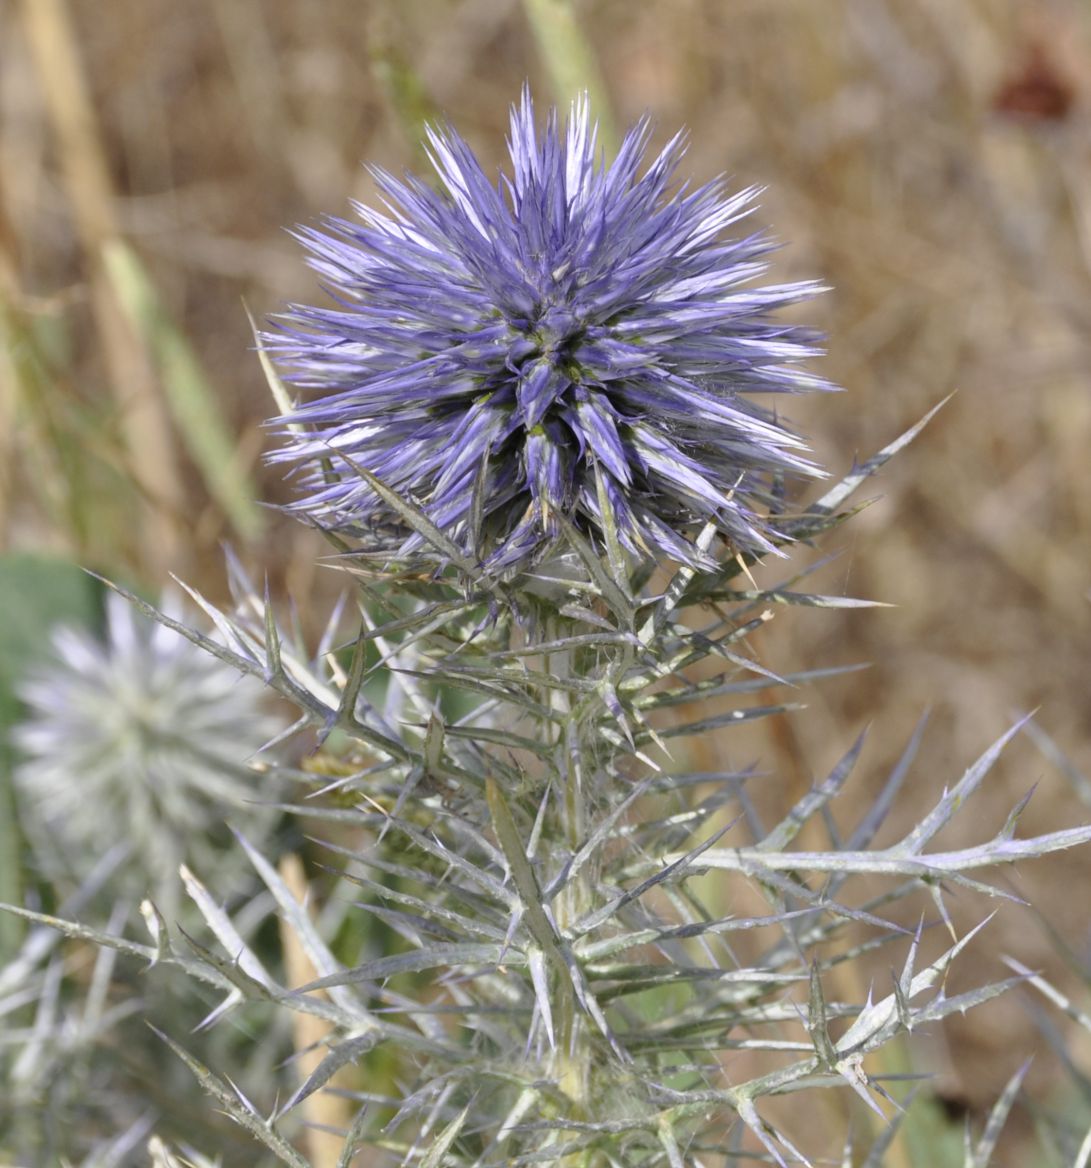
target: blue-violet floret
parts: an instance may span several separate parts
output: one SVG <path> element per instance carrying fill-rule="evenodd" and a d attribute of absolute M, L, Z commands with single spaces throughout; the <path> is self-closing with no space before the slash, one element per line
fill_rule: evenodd
<path fill-rule="evenodd" d="M 494 572 L 525 568 L 549 551 L 561 514 L 601 546 L 608 517 L 627 552 L 710 566 L 693 541 L 694 525 L 711 520 L 733 550 L 764 554 L 782 534 L 770 514 L 774 483 L 781 477 L 820 475 L 800 440 L 752 397 L 830 387 L 798 364 L 816 351 L 811 331 L 771 319 L 772 311 L 822 291 L 813 281 L 753 287 L 773 244 L 764 233 L 726 234 L 755 207 L 755 189 L 728 195 L 721 180 L 691 190 L 672 181 L 686 141 L 679 133 L 644 167 L 651 125 L 644 118 L 628 132 L 612 165 L 603 164 L 586 100 L 577 101 L 563 130 L 554 110 L 539 135 L 529 93 L 512 114 L 509 148 L 513 171 L 492 184 L 467 144 L 450 128 L 428 131 L 429 154 L 442 189 L 374 170 L 386 211 L 355 205 L 362 224 L 335 218 L 298 232 L 340 307 L 294 307 L 268 342 L 292 382 L 312 395 L 286 417 L 285 442 L 272 458 L 301 465 L 301 493 L 294 506 L 319 524 L 406 556 L 431 550 L 420 534 L 405 527 L 357 468 L 363 468 L 416 506 L 463 551 Z"/>

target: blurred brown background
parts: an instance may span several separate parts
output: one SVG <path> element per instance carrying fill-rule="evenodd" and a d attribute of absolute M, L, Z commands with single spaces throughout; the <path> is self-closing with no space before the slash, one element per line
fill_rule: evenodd
<path fill-rule="evenodd" d="M 0 539 L 11 548 L 52 551 L 156 588 L 171 569 L 216 595 L 223 589 L 219 542 L 227 538 L 303 603 L 332 589 L 311 534 L 271 512 L 258 516 L 244 499 L 283 500 L 285 487 L 261 465 L 262 421 L 274 412 L 255 354 L 243 301 L 258 318 L 318 291 L 286 228 L 372 194 L 362 159 L 396 171 L 422 164 L 417 142 L 423 119 L 447 115 L 491 168 L 502 162 L 507 109 L 527 77 L 542 101 L 587 83 L 621 126 L 650 110 L 662 141 L 682 123 L 692 132 L 688 172 L 768 185 L 761 214 L 788 245 L 774 261 L 778 278 L 821 276 L 834 290 L 806 312 L 830 337 L 823 372 L 848 392 L 785 407 L 835 473 L 877 450 L 953 390 L 956 397 L 868 493 L 884 497 L 831 541 L 842 554 L 817 580 L 826 590 L 890 601 L 889 611 L 781 613 L 760 644 L 775 669 L 870 660 L 871 670 L 812 690 L 808 710 L 789 724 L 706 746 L 710 761 L 758 759 L 796 790 L 833 765 L 866 720 L 875 723 L 858 788 L 875 783 L 926 706 L 934 713 L 902 816 L 921 809 L 1008 725 L 1013 712 L 1041 707 L 1040 721 L 1082 771 L 1091 773 L 1091 386 L 1091 3 L 1066 0 L 587 0 L 572 7 L 554 0 L 107 0 L 5 0 L 0 16 Z M 932 1051 L 952 1100 L 986 1101 L 1038 1040 L 1024 1010 L 990 1006 L 948 1032 L 955 1058 Z M 943 839 L 982 838 L 1036 779 L 1045 780 L 1023 823 L 1050 831 L 1088 818 L 1062 779 L 1024 739 L 1008 751 L 971 821 Z M 1042 860 L 1011 878 L 1079 952 L 1088 947 L 1090 856 Z M 1032 965 L 1059 965 L 1031 917 L 1005 908 L 982 952 L 1014 951 Z M 962 897 L 968 924 L 991 906 Z"/>

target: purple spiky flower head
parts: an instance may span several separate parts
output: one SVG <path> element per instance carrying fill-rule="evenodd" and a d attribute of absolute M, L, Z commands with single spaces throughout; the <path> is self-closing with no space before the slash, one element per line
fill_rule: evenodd
<path fill-rule="evenodd" d="M 755 189 L 728 195 L 721 180 L 693 189 L 672 181 L 686 143 L 681 133 L 644 166 L 651 125 L 644 119 L 628 132 L 612 165 L 602 163 L 586 99 L 577 101 L 563 130 L 553 110 L 539 135 L 529 92 L 511 114 L 511 173 L 491 183 L 467 144 L 452 129 L 428 130 L 429 153 L 442 189 L 374 170 L 386 212 L 356 205 L 362 224 L 335 218 L 297 232 L 341 306 L 334 308 L 294 306 L 269 343 L 294 384 L 317 396 L 292 410 L 275 460 L 301 464 L 301 494 L 294 506 L 323 526 L 408 555 L 431 551 L 419 532 L 398 525 L 398 517 L 358 470 L 362 467 L 421 510 L 446 536 L 490 571 L 526 568 L 553 546 L 561 513 L 600 546 L 609 521 L 626 551 L 708 567 L 711 560 L 692 542 L 696 524 L 712 521 L 732 549 L 760 554 L 772 550 L 779 534 L 768 511 L 777 478 L 822 474 L 803 454 L 806 446 L 753 397 L 830 387 L 797 365 L 815 351 L 811 332 L 771 319 L 772 311 L 822 291 L 814 282 L 753 286 L 773 245 L 765 234 L 728 232 L 755 207 Z"/>

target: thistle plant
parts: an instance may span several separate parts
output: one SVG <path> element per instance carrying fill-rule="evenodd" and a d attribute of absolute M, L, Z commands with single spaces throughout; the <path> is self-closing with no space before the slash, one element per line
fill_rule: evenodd
<path fill-rule="evenodd" d="M 53 658 L 24 682 L 20 693 L 28 712 L 12 737 L 22 756 L 15 775 L 24 830 L 33 846 L 37 864 L 55 880 L 83 881 L 111 850 L 115 853 L 114 889 L 126 889 L 136 900 L 151 893 L 164 907 L 175 902 L 179 864 L 185 860 L 201 868 L 212 864 L 223 850 L 225 814 L 243 807 L 254 834 L 273 821 L 249 762 L 280 726 L 265 707 L 262 686 L 229 670 L 176 633 L 140 615 L 118 595 L 107 598 L 105 637 L 64 625 L 53 634 Z M 165 598 L 163 610 L 179 618 L 183 611 L 176 595 Z"/>
<path fill-rule="evenodd" d="M 224 819 L 244 821 L 252 838 L 268 846 L 275 793 L 251 758 L 281 728 L 260 683 L 235 671 L 115 595 L 109 595 L 103 634 L 63 625 L 52 633 L 52 653 L 19 687 L 27 712 L 12 734 L 20 755 L 14 774 L 21 831 L 29 846 L 28 876 L 37 896 L 84 921 L 119 932 L 132 927 L 140 901 L 147 921 L 157 930 L 181 912 L 183 885 L 192 899 L 200 896 L 199 880 L 184 865 L 216 873 L 219 895 L 244 906 L 255 893 L 256 875 L 236 847 Z M 62 947 L 54 930 L 36 926 L 0 965 L 0 1161 L 10 1154 L 13 1163 L 69 1163 L 99 1168 L 127 1163 L 140 1154 L 173 1093 L 184 1097 L 177 1068 L 160 1069 L 162 1047 L 144 1023 L 162 1024 L 182 1009 L 195 1013 L 195 1024 L 208 1010 L 207 995 L 164 985 L 154 972 L 135 981 L 109 948 Z M 275 1026 L 261 1043 L 248 1039 L 244 1061 L 266 1070 L 286 1054 L 285 1027 Z M 239 1055 L 238 1036 L 225 1027 L 198 1040 L 204 1057 Z M 177 592 L 162 599 L 163 614 L 184 615 Z M 250 937 L 250 928 L 240 920 L 240 936 Z"/>
<path fill-rule="evenodd" d="M 161 613 L 160 622 L 293 703 L 317 736 L 308 766 L 281 774 L 301 786 L 293 808 L 326 845 L 334 920 L 362 914 L 396 942 L 382 950 L 315 922 L 259 848 L 243 847 L 317 978 L 291 986 L 207 893 L 194 895 L 210 935 L 187 946 L 159 928 L 151 944 L 101 932 L 98 941 L 220 987 L 224 1009 L 291 1010 L 324 1020 L 323 1057 L 268 1117 L 230 1077 L 168 1040 L 226 1112 L 284 1163 L 629 1168 L 813 1162 L 830 1152 L 778 1097 L 847 1088 L 884 1119 L 863 1161 L 880 1166 L 900 1116 L 880 1055 L 891 1040 L 995 997 L 1022 975 L 948 995 L 945 975 L 978 931 L 958 937 L 945 909 L 951 888 L 1005 898 L 979 871 L 1089 841 L 1089 827 L 1019 839 L 1018 812 L 979 844 L 944 851 L 934 840 L 980 788 L 1012 730 L 982 754 L 894 844 L 874 842 L 911 770 L 916 734 L 872 804 L 845 798 L 863 740 L 767 825 L 751 792 L 779 778 L 731 765 L 694 770 L 687 744 L 790 710 L 801 687 L 845 666 L 801 674 L 762 663 L 749 639 L 785 607 L 863 606 L 802 588 L 808 566 L 765 588 L 751 574 L 761 557 L 785 556 L 845 519 L 849 496 L 920 429 L 916 427 L 806 506 L 789 504 L 789 483 L 822 474 L 762 395 L 830 388 L 799 364 L 816 351 L 813 334 L 772 314 L 818 291 L 816 284 L 756 285 L 772 241 L 738 227 L 755 193 L 671 185 L 684 140 L 645 162 L 650 127 L 640 122 L 610 165 L 600 161 L 586 102 L 539 133 L 527 95 L 511 117 L 512 173 L 493 184 L 452 129 L 428 135 L 441 189 L 375 172 L 387 209 L 300 233 L 339 307 L 295 307 L 262 343 L 286 379 L 267 369 L 283 410 L 277 459 L 297 467 L 296 513 L 328 534 L 359 622 L 349 635 L 335 618 L 317 652 L 308 652 L 268 599 L 237 573 L 230 612 L 202 601 L 223 636 L 217 642 Z M 337 1161 L 304 1156 L 299 1109 L 326 1090 L 347 1105 Z M 971 1164 L 987 1164 L 1018 1082 L 970 1143 Z M 879 949 L 893 979 L 870 995 L 846 975 Z M 396 1071 L 380 1076 L 373 1060 L 385 1051 Z"/>

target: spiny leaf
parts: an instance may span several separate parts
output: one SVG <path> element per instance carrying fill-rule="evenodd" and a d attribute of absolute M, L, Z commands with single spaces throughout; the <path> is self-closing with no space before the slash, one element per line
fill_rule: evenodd
<path fill-rule="evenodd" d="M 866 731 L 862 731 L 848 752 L 844 755 L 824 782 L 800 799 L 781 823 L 764 837 L 757 846 L 763 850 L 772 852 L 784 850 L 811 817 L 837 795 L 850 775 L 863 746 Z"/>
<path fill-rule="evenodd" d="M 544 951 L 536 946 L 530 946 L 528 950 L 528 964 L 535 996 L 536 1006 L 546 1033 L 550 1049 L 555 1050 L 556 1046 L 552 1006 Z"/>
<path fill-rule="evenodd" d="M 1020 962 L 1010 957 L 1003 957 L 1005 964 L 1057 1006 L 1071 1019 L 1091 1033 L 1091 1015 L 1073 1004 L 1071 1000 L 1045 979 L 1028 968 Z"/>
<path fill-rule="evenodd" d="M 268 1122 L 261 1119 L 238 1093 L 230 1088 L 216 1075 L 163 1032 L 151 1026 L 154 1032 L 189 1068 L 205 1091 L 212 1096 L 237 1123 L 254 1136 L 290 1168 L 310 1168 L 307 1162 Z"/>
<path fill-rule="evenodd" d="M 813 1168 L 812 1163 L 779 1132 L 760 1117 L 751 1099 L 740 1095 L 734 1105 L 740 1118 L 766 1149 L 780 1168 L 789 1168 L 781 1153 L 781 1146 L 800 1163 L 809 1168 Z"/>
<path fill-rule="evenodd" d="M 676 610 L 682 602 L 688 588 L 697 574 L 695 569 L 683 564 L 677 569 L 662 596 L 655 601 L 650 615 L 639 633 L 640 639 L 644 644 L 650 646 L 659 637 Z M 702 553 L 708 550 L 716 533 L 715 524 L 707 523 L 699 534 L 695 544 Z"/>
<path fill-rule="evenodd" d="M 375 1047 L 379 1037 L 374 1031 L 366 1034 L 349 1037 L 336 1043 L 305 1081 L 279 1109 L 278 1116 L 282 1116 L 322 1087 L 343 1067 L 356 1061 Z"/>
<path fill-rule="evenodd" d="M 470 1110 L 471 1105 L 467 1104 L 462 1110 L 444 1129 L 437 1138 L 421 1161 L 421 1168 L 441 1168 L 444 1162 L 444 1158 L 461 1131 Z"/>
<path fill-rule="evenodd" d="M 209 894 L 206 888 L 187 867 L 182 866 L 180 874 L 187 893 L 226 952 L 233 955 L 232 963 L 250 979 L 266 990 L 272 983 L 270 977 L 257 956 L 241 937 L 227 913 Z M 187 941 L 194 947 L 194 941 L 187 937 Z"/>
<path fill-rule="evenodd" d="M 602 599 L 626 629 L 632 629 L 634 618 L 633 602 L 602 562 L 600 558 L 563 512 L 557 512 L 557 521 L 566 539 L 574 549 L 598 588 Z"/>
<path fill-rule="evenodd" d="M 812 961 L 810 971 L 810 989 L 807 1026 L 819 1060 L 824 1067 L 831 1068 L 837 1063 L 837 1053 L 829 1035 L 825 1000 L 817 963 Z"/>
<path fill-rule="evenodd" d="M 832 515 L 865 480 L 873 475 L 897 453 L 911 443 L 931 420 L 947 403 L 953 395 L 948 395 L 924 415 L 922 419 L 846 476 L 807 509 L 807 515 L 823 516 Z"/>
<path fill-rule="evenodd" d="M 725 673 L 694 683 L 639 696 L 632 701 L 632 706 L 639 710 L 649 710 L 707 700 L 714 697 L 761 692 L 771 687 L 767 678 L 749 678 L 737 680 L 735 672 Z M 797 672 L 783 675 L 782 684 L 795 687 L 814 681 L 840 676 L 869 668 L 865 663 Z"/>
<path fill-rule="evenodd" d="M 231 985 L 238 989 L 245 999 L 266 1001 L 275 1000 L 275 995 L 267 984 L 250 975 L 242 965 L 233 960 L 220 957 L 201 944 L 179 927 L 179 931 L 189 946 L 206 964 L 219 971 Z"/>
<path fill-rule="evenodd" d="M 874 1048 L 880 1038 L 893 1033 L 897 1024 L 899 1005 L 893 993 L 877 1003 L 871 1004 L 861 1011 L 853 1025 L 835 1043 L 839 1053 L 843 1056 Z M 910 978 L 908 986 L 902 985 L 902 1001 L 907 1004 L 919 993 L 935 984 L 947 971 L 956 957 L 985 926 L 992 917 L 988 917 L 952 946 L 934 962 Z"/>
<path fill-rule="evenodd" d="M 1011 1078 L 991 1110 L 983 1132 L 965 1168 L 988 1168 L 1004 1125 L 1021 1088 L 1024 1079 L 1030 1068 L 1032 1059 L 1027 1059 Z"/>
<path fill-rule="evenodd" d="M 724 601 L 756 601 L 763 604 L 768 603 L 807 607 L 853 609 L 860 608 L 894 607 L 884 602 L 850 597 L 800 593 L 783 590 L 772 589 L 743 591 L 733 590 L 718 591 L 713 595 L 706 595 L 705 599 L 714 599 Z"/>
<path fill-rule="evenodd" d="M 384 956 L 312 981 L 291 992 L 293 997 L 318 990 L 357 984 L 378 983 L 398 974 L 447 967 L 479 966 L 494 967 L 502 960 L 509 965 L 526 965 L 526 957 L 520 952 L 505 950 L 501 945 L 476 943 L 432 944 L 411 952 Z"/>
<path fill-rule="evenodd" d="M 912 1093 L 904 1108 L 894 1114 L 869 1150 L 868 1155 L 860 1168 L 882 1168 L 886 1160 L 886 1154 L 900 1130 L 913 1097 Z"/>
<path fill-rule="evenodd" d="M 921 820 L 902 841 L 901 846 L 908 854 L 915 854 L 921 851 L 926 843 L 945 826 L 973 792 L 978 788 L 1008 742 L 1018 733 L 1027 719 L 1020 720 L 991 745 L 966 771 L 954 788 L 946 792 L 930 813 Z"/>
<path fill-rule="evenodd" d="M 657 731 L 662 738 L 672 738 L 706 733 L 716 729 L 734 725 L 739 725 L 766 717 L 775 716 L 803 708 L 799 703 L 787 703 L 782 705 L 755 707 L 730 710 L 721 714 L 691 722 L 672 725 Z M 650 737 L 650 731 L 641 731 L 635 737 L 638 744 L 648 741 Z"/>
<path fill-rule="evenodd" d="M 556 970 L 564 977 L 567 966 L 559 948 L 559 937 L 545 910 L 543 899 L 535 873 L 525 853 L 519 832 L 503 794 L 493 779 L 489 776 L 486 780 L 486 795 L 494 829 L 503 851 L 531 933 Z"/>
<path fill-rule="evenodd" d="M 618 532 L 616 516 L 608 495 L 605 478 L 602 467 L 598 460 L 593 458 L 593 464 L 598 510 L 610 572 L 613 582 L 627 602 L 627 611 L 631 612 L 632 598 L 628 593 L 629 584 L 626 558 L 622 550 Z"/>

